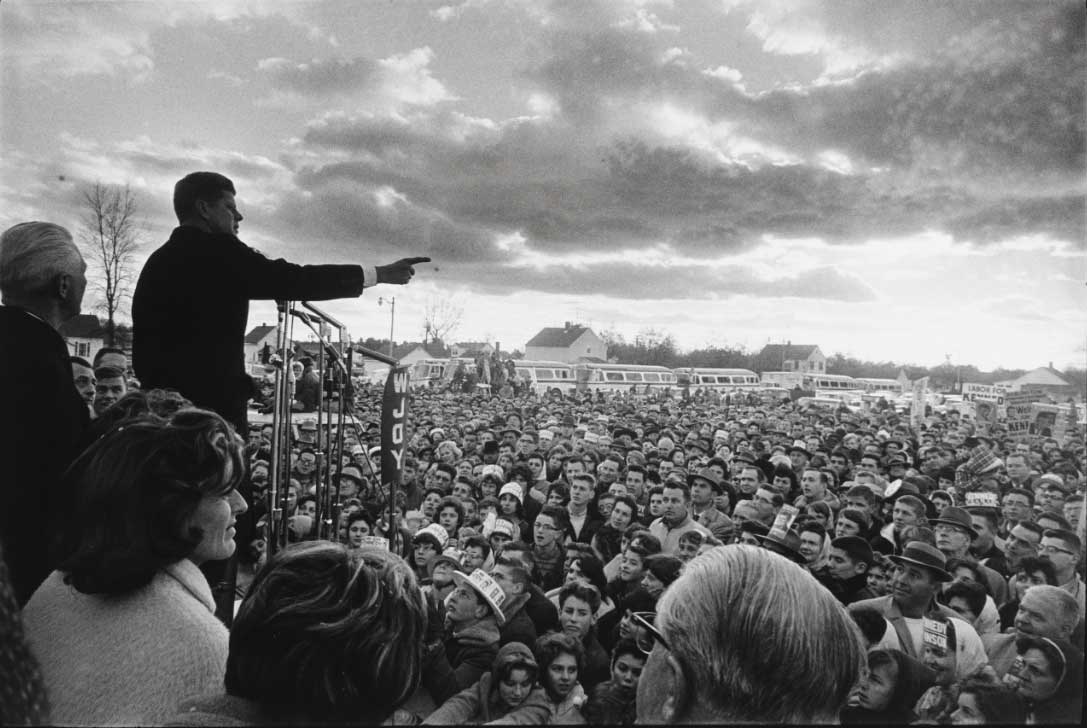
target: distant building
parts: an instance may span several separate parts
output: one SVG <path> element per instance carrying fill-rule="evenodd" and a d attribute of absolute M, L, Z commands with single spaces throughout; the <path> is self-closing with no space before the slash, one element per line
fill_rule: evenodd
<path fill-rule="evenodd" d="M 425 346 L 421 343 L 415 342 L 408 342 L 394 347 L 392 356 L 400 366 L 409 366 L 421 360 L 428 359 L 449 359 L 449 352 L 442 347 L 434 346 Z"/>
<path fill-rule="evenodd" d="M 1064 401 L 1067 397 L 1074 396 L 1079 392 L 1080 388 L 1077 384 L 1071 381 L 1063 374 L 1052 367 L 1052 362 L 1049 366 L 1036 368 L 1017 378 L 996 383 L 1004 385 L 1011 391 L 1019 391 L 1026 389 L 1041 391 L 1051 396 L 1058 401 Z"/>
<path fill-rule="evenodd" d="M 262 363 L 262 353 L 266 344 L 268 347 L 268 353 L 272 353 L 277 345 L 278 334 L 276 326 L 262 324 L 253 328 L 244 338 L 244 357 L 247 365 Z"/>
<path fill-rule="evenodd" d="M 526 343 L 524 358 L 531 360 L 559 361 L 566 363 L 575 363 L 582 360 L 606 360 L 606 345 L 603 340 L 587 327 L 565 322 L 563 328 L 553 327 L 544 328 Z"/>
<path fill-rule="evenodd" d="M 755 357 L 754 368 L 757 372 L 772 371 L 789 371 L 809 373 L 824 373 L 826 369 L 826 358 L 817 345 L 794 345 L 790 343 L 784 345 L 776 344 L 766 345 L 760 353 Z"/>
<path fill-rule="evenodd" d="M 80 314 L 64 322 L 60 328 L 60 333 L 65 339 L 71 355 L 82 357 L 91 363 L 99 350 L 105 346 L 105 330 L 102 324 L 96 316 L 91 314 Z"/>

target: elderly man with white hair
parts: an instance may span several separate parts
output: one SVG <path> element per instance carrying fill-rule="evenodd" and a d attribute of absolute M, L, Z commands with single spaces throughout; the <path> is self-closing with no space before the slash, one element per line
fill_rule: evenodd
<path fill-rule="evenodd" d="M 667 589 L 657 605 L 655 625 L 635 614 L 643 634 L 654 642 L 638 685 L 637 708 L 638 723 L 835 723 L 863 669 L 865 652 L 860 632 L 842 605 L 806 571 L 781 556 L 759 548 L 735 545 L 711 549 L 688 564 L 682 576 Z"/>
<path fill-rule="evenodd" d="M 25 222 L 7 229 L 0 238 L 0 375 L 9 390 L 0 411 L 0 457 L 5 473 L 0 480 L 0 541 L 18 602 L 23 605 L 52 570 L 41 534 L 51 532 L 69 499 L 59 489 L 60 475 L 75 456 L 89 423 L 89 412 L 74 383 L 67 345 L 58 331 L 63 323 L 79 314 L 86 285 L 86 265 L 69 232 L 61 226 L 46 222 Z"/>

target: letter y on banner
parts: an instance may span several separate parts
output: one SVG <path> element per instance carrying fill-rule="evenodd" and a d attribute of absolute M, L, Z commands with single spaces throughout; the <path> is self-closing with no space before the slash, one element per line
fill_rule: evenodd
<path fill-rule="evenodd" d="M 406 441 L 406 426 L 408 410 L 409 374 L 407 366 L 391 367 L 384 389 L 381 424 L 381 459 L 382 481 L 389 489 L 390 494 L 400 485 L 402 462 Z"/>

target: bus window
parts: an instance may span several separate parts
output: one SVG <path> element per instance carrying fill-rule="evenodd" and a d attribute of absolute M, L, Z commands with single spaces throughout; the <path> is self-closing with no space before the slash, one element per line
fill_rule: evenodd
<path fill-rule="evenodd" d="M 623 372 L 618 372 L 608 371 L 604 373 L 606 381 L 623 381 Z"/>
<path fill-rule="evenodd" d="M 630 382 L 639 382 L 643 381 L 641 373 L 637 372 L 624 372 L 625 381 Z"/>
<path fill-rule="evenodd" d="M 550 380 L 555 378 L 555 372 L 550 369 L 536 369 L 537 378 L 541 380 Z"/>
<path fill-rule="evenodd" d="M 660 381 L 660 375 L 656 373 L 644 373 L 643 376 L 645 382 L 653 382 L 655 383 Z"/>

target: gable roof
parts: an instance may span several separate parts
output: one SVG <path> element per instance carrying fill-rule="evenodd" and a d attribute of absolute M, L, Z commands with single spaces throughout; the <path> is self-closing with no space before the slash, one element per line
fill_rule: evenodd
<path fill-rule="evenodd" d="M 417 349 L 422 348 L 428 357 L 438 359 L 444 359 L 449 357 L 449 353 L 437 346 L 425 346 L 419 342 L 407 342 L 394 347 L 392 357 L 398 361 Z"/>
<path fill-rule="evenodd" d="M 276 326 L 266 325 L 258 325 L 251 330 L 245 337 L 244 342 L 246 344 L 254 344 L 258 343 L 270 333 L 276 330 Z"/>
<path fill-rule="evenodd" d="M 1061 373 L 1050 366 L 1038 368 L 1026 373 L 1017 379 L 1013 380 L 1013 384 L 1018 386 L 1027 385 L 1060 386 L 1076 386 Z"/>
<path fill-rule="evenodd" d="M 790 361 L 805 360 L 809 358 L 814 352 L 818 348 L 817 345 L 788 345 L 773 344 L 766 345 L 758 355 L 760 359 L 764 358 L 780 361 Z"/>
<path fill-rule="evenodd" d="M 545 327 L 526 343 L 526 347 L 566 348 L 572 345 L 586 332 L 592 332 L 588 327 L 577 325 L 572 325 L 565 327 Z"/>
<path fill-rule="evenodd" d="M 60 330 L 61 335 L 66 338 L 80 338 L 99 339 L 104 338 L 105 330 L 98 318 L 92 314 L 80 314 L 66 321 L 61 325 Z"/>

